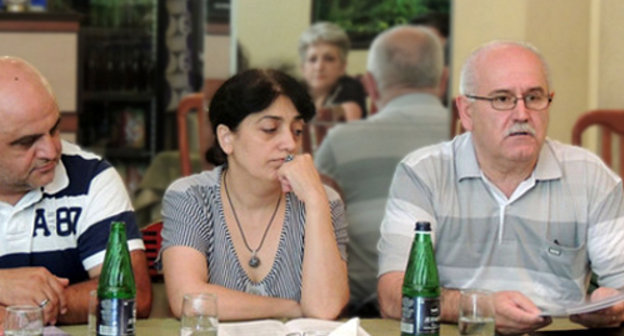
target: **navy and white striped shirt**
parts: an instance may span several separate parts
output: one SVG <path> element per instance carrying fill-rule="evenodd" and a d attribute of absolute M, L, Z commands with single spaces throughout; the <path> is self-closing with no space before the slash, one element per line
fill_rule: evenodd
<path fill-rule="evenodd" d="M 132 207 L 123 182 L 113 167 L 96 155 L 81 150 L 78 146 L 63 141 L 61 161 L 56 167 L 54 180 L 46 186 L 29 192 L 13 206 L 0 201 L 0 269 L 33 266 L 43 266 L 56 276 L 69 278 L 71 284 L 89 279 L 87 271 L 103 262 L 111 221 L 122 221 L 126 222 L 128 243 L 131 250 L 144 248 L 140 233 L 136 224 Z"/>
<path fill-rule="evenodd" d="M 285 219 L 275 260 L 267 276 L 259 282 L 251 281 L 239 261 L 226 225 L 220 194 L 220 179 L 223 167 L 217 167 L 211 171 L 207 171 L 177 180 L 168 188 L 163 201 L 163 213 L 164 225 L 162 233 L 163 241 L 161 252 L 172 246 L 187 246 L 197 250 L 206 256 L 209 272 L 209 282 L 243 292 L 298 301 L 301 295 L 301 283 L 305 226 L 305 206 L 292 192 L 286 194 L 286 208 Z M 346 260 L 347 229 L 342 201 L 334 190 L 326 187 L 328 195 L 335 235 L 342 258 Z"/>

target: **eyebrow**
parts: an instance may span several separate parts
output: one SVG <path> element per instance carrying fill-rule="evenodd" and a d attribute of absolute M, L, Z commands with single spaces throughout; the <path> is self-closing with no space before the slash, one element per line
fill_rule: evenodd
<path fill-rule="evenodd" d="M 35 140 L 44 135 L 42 134 L 32 134 L 30 135 L 26 135 L 19 138 L 9 143 L 10 146 L 18 145 L 19 143 L 30 139 Z M 49 129 L 48 133 L 52 134 L 53 133 L 59 128 L 61 120 L 60 115 L 57 120 L 53 126 Z"/>
<path fill-rule="evenodd" d="M 491 92 L 487 95 L 506 94 L 514 95 L 512 91 L 507 89 L 500 89 Z M 537 92 L 545 93 L 547 92 L 544 88 L 537 86 L 539 87 L 534 87 L 530 88 L 527 90 L 523 91 L 523 95 L 524 93 Z"/>
<path fill-rule="evenodd" d="M 258 118 L 257 124 L 265 119 L 268 119 L 276 121 L 283 121 L 284 119 L 284 118 L 279 116 L 267 115 L 268 116 L 264 116 L 259 119 Z M 296 121 L 303 120 L 303 116 L 300 114 L 299 114 L 293 119 Z"/>

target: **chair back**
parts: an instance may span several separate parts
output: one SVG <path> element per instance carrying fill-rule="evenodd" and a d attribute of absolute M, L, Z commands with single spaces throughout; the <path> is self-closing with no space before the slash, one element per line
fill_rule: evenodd
<path fill-rule="evenodd" d="M 616 135 L 619 139 L 618 143 L 619 167 L 618 171 L 620 176 L 624 177 L 624 110 L 618 110 L 614 109 L 610 110 L 593 110 L 585 113 L 578 118 L 573 127 L 572 134 L 572 144 L 582 146 L 582 135 L 585 130 L 591 126 L 599 126 L 600 132 L 600 150 L 599 152 L 602 159 L 608 166 L 614 168 L 613 157 L 613 147 L 612 143 L 613 135 Z"/>
<path fill-rule="evenodd" d="M 157 221 L 146 226 L 141 229 L 143 240 L 145 247 L 145 254 L 147 259 L 148 265 L 148 270 L 150 277 L 154 280 L 158 280 L 162 279 L 162 273 L 156 268 L 155 263 L 159 253 L 162 243 L 161 231 L 163 226 L 163 221 Z"/>

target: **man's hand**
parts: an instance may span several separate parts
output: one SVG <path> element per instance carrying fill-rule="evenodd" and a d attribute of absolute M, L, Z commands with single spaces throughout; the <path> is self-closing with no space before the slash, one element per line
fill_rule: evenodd
<path fill-rule="evenodd" d="M 618 327 L 624 320 L 624 302 L 620 302 L 612 306 L 598 311 L 583 314 L 571 315 L 569 319 L 573 322 L 581 324 L 586 327 L 591 328 Z M 617 289 L 604 287 L 600 287 L 593 292 L 590 298 L 590 301 L 594 301 L 606 298 L 620 293 Z"/>
<path fill-rule="evenodd" d="M 44 314 L 44 323 L 55 324 L 59 314 L 64 314 L 67 306 L 64 290 L 69 284 L 69 279 L 56 277 L 43 267 L 25 267 L 21 268 L 16 268 L 0 270 L 0 305 L 7 306 L 21 304 L 42 306 Z"/>
<path fill-rule="evenodd" d="M 504 334 L 520 334 L 532 331 L 547 325 L 551 323 L 551 318 L 539 316 L 540 310 L 535 306 L 531 300 L 519 292 L 513 291 L 502 291 L 494 294 L 494 301 L 496 316 L 496 328 L 499 333 Z"/>

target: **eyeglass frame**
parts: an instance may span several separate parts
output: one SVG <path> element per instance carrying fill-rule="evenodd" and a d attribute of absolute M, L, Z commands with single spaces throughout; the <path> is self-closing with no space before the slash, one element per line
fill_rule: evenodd
<path fill-rule="evenodd" d="M 519 97 L 514 95 L 509 94 L 508 96 L 513 98 L 513 104 L 510 108 L 504 109 L 496 108 L 494 105 L 494 100 L 498 97 L 488 97 L 472 95 L 468 94 L 464 94 L 464 96 L 470 99 L 489 101 L 492 108 L 498 111 L 507 111 L 512 110 L 517 107 L 518 100 L 522 99 L 526 109 L 534 111 L 542 111 L 549 107 L 553 99 L 552 93 L 546 93 L 547 98 L 548 96 L 547 103 L 543 108 L 539 109 L 528 108 L 526 98 L 531 95 L 523 95 Z"/>

